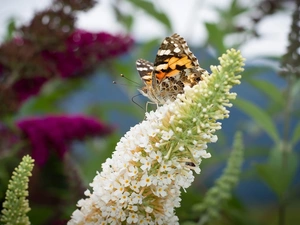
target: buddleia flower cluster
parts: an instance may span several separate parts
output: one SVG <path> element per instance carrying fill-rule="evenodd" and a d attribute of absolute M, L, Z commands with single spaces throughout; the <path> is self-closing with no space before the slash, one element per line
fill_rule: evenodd
<path fill-rule="evenodd" d="M 31 210 L 30 209 L 27 197 L 28 197 L 28 186 L 29 178 L 32 174 L 31 173 L 34 165 L 33 164 L 34 160 L 29 156 L 27 155 L 22 158 L 22 162 L 20 164 L 15 170 L 9 182 L 8 189 L 6 192 L 5 200 L 3 204 L 2 215 L 0 215 L 0 224 L 11 225 L 29 225 L 30 223 L 27 213 Z"/>
<path fill-rule="evenodd" d="M 200 164 L 203 159 L 212 156 L 206 151 L 208 143 L 217 142 L 217 137 L 214 133 L 221 128 L 221 123 L 216 121 L 229 117 L 229 112 L 226 107 L 231 107 L 230 100 L 236 97 L 236 93 L 230 93 L 230 89 L 235 85 L 239 84 L 241 76 L 237 74 L 243 71 L 244 60 L 239 51 L 232 49 L 220 57 L 220 66 L 211 66 L 211 74 L 204 74 L 203 80 L 191 88 L 186 86 L 183 94 L 178 95 L 176 101 L 168 102 L 153 112 L 146 113 L 146 119 L 130 129 L 118 143 L 112 156 L 102 166 L 102 171 L 96 175 L 91 185 L 92 189 L 85 192 L 86 198 L 78 201 L 77 206 L 80 208 L 74 211 L 68 225 L 79 224 L 137 224 L 141 225 L 152 224 L 178 224 L 178 218 L 175 214 L 175 208 L 180 207 L 181 197 L 181 191 L 189 187 L 194 180 L 194 174 L 200 174 Z"/>

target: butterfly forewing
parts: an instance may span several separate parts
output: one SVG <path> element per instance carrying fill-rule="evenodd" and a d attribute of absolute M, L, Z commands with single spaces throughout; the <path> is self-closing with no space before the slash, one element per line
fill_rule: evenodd
<path fill-rule="evenodd" d="M 150 62 L 146 60 L 142 59 L 138 59 L 136 62 L 136 67 L 139 74 L 142 80 L 145 82 L 152 79 L 152 73 L 154 69 L 153 63 Z"/>

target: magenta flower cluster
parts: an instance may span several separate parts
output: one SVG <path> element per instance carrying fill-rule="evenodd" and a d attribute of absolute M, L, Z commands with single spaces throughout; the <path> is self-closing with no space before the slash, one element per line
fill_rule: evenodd
<path fill-rule="evenodd" d="M 44 83 L 53 77 L 71 78 L 73 77 L 87 75 L 96 68 L 100 63 L 125 53 L 133 46 L 133 39 L 127 35 L 114 35 L 104 32 L 94 33 L 81 30 L 75 30 L 65 41 L 59 49 L 60 50 L 46 49 L 39 52 L 40 55 L 36 59 L 32 59 L 34 64 L 40 68 L 38 73 L 32 68 L 32 74 L 28 74 L 24 77 L 23 74 L 19 74 L 19 76 L 12 86 L 12 88 L 19 102 L 21 103 L 29 97 L 38 93 Z M 22 47 L 22 45 L 32 45 L 32 43 L 19 38 L 16 38 L 11 41 L 11 45 Z M 3 65 L 0 64 L 0 78 L 3 74 Z M 10 71 L 11 68 L 5 68 Z"/>
<path fill-rule="evenodd" d="M 36 76 L 37 77 L 27 78 L 22 78 L 15 82 L 12 88 L 16 94 L 19 102 L 21 103 L 27 99 L 31 96 L 38 94 L 40 89 L 44 83 L 48 80 L 46 77 Z"/>
<path fill-rule="evenodd" d="M 29 141 L 31 145 L 32 151 L 32 156 L 37 164 L 41 166 L 45 164 L 49 156 L 49 151 L 55 151 L 61 159 L 68 150 L 68 144 L 73 140 L 81 140 L 88 136 L 104 136 L 110 134 L 113 130 L 113 128 L 100 122 L 93 118 L 84 116 L 67 116 L 64 115 L 60 116 L 35 117 L 18 120 L 16 125 L 20 128 L 24 135 Z"/>
<path fill-rule="evenodd" d="M 58 51 L 54 52 L 50 51 L 44 51 L 43 54 L 46 60 L 55 65 L 56 70 L 61 77 L 67 78 L 81 75 L 89 71 L 103 61 L 119 55 L 128 51 L 133 44 L 133 39 L 128 36 L 116 36 L 103 32 L 97 33 L 93 33 L 81 30 L 76 30 L 67 38 L 64 51 Z"/>

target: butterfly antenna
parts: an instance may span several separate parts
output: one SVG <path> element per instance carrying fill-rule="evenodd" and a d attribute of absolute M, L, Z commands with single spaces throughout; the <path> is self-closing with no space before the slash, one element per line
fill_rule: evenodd
<path fill-rule="evenodd" d="M 136 94 L 138 95 L 134 95 L 131 99 L 131 101 L 144 111 L 146 110 L 133 99 L 136 98 L 136 97 L 142 95 L 140 94 Z"/>
<path fill-rule="evenodd" d="M 138 87 L 140 87 L 140 84 L 137 82 L 128 78 L 129 77 L 126 77 L 122 74 L 119 75 L 123 78 L 124 78 L 134 84 Z M 117 84 L 117 82 L 115 81 L 113 81 L 113 84 Z M 126 84 L 122 84 L 120 85 L 124 85 Z"/>

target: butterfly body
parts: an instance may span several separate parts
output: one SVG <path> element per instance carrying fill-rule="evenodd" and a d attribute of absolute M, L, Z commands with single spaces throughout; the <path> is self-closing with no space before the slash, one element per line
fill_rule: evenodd
<path fill-rule="evenodd" d="M 206 70 L 201 68 L 196 57 L 194 55 L 190 50 L 185 40 L 177 34 L 173 34 L 172 36 L 165 38 L 158 51 L 154 64 L 146 60 L 142 59 L 137 60 L 136 66 L 141 78 L 146 86 L 139 90 L 144 96 L 148 97 L 150 101 L 158 105 L 162 105 L 169 100 L 174 101 L 178 94 L 183 94 L 185 85 L 192 87 L 202 80 L 202 74 L 206 72 Z"/>

